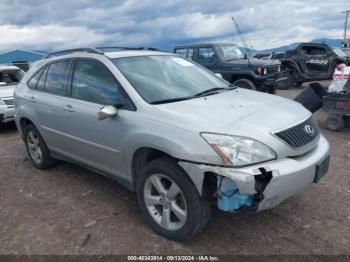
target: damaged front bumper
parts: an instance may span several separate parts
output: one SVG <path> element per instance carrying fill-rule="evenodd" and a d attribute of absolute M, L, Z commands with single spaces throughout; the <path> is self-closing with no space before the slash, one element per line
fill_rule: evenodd
<path fill-rule="evenodd" d="M 187 173 L 191 177 L 197 188 L 200 194 L 202 194 L 203 186 L 203 181 L 206 173 L 214 174 L 220 177 L 230 178 L 235 184 L 240 194 L 251 196 L 255 199 L 253 206 L 259 211 L 269 209 L 274 207 L 289 197 L 302 191 L 313 183 L 318 181 L 320 177 L 316 175 L 321 166 L 323 175 L 328 171 L 329 145 L 325 138 L 321 136 L 316 147 L 307 153 L 303 155 L 296 157 L 280 159 L 247 167 L 239 168 L 232 168 L 191 163 L 190 162 L 180 161 L 179 164 Z"/>

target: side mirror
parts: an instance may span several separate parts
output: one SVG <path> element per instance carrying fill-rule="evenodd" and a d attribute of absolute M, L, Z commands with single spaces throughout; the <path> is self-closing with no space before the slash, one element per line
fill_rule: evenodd
<path fill-rule="evenodd" d="M 223 77 L 220 73 L 215 73 L 216 76 L 220 78 L 224 78 Z"/>
<path fill-rule="evenodd" d="M 106 105 L 101 108 L 97 115 L 98 115 L 98 120 L 104 120 L 104 119 L 113 117 L 117 115 L 118 113 L 118 109 L 113 106 L 109 105 Z"/>
<path fill-rule="evenodd" d="M 244 56 L 244 60 L 247 60 L 248 58 L 248 54 L 245 53 Z"/>

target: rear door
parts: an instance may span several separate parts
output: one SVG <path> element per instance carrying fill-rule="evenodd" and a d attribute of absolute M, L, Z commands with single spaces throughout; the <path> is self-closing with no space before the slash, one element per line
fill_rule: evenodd
<path fill-rule="evenodd" d="M 66 131 L 70 128 L 71 123 L 67 122 L 65 116 L 66 114 L 63 106 L 67 95 L 68 75 L 71 64 L 71 60 L 61 60 L 63 61 L 54 62 L 50 64 L 44 69 L 36 75 L 39 79 L 36 85 L 31 87 L 31 81 L 27 84 L 36 91 L 31 93 L 30 102 L 34 104 L 32 105 L 36 115 L 36 120 L 39 126 L 40 131 L 50 149 L 55 151 L 65 152 L 69 150 L 69 139 L 66 135 Z"/>
<path fill-rule="evenodd" d="M 69 90 L 69 97 L 65 101 L 64 107 L 65 111 L 65 127 L 63 132 L 69 141 L 69 150 L 65 152 L 70 158 L 86 165 L 113 175 L 121 177 L 126 174 L 122 151 L 123 129 L 123 109 L 120 109 L 118 115 L 114 117 L 102 120 L 98 120 L 97 114 L 104 105 L 116 105 L 118 101 L 124 101 L 124 96 L 118 81 L 104 64 L 98 60 L 90 59 L 78 59 L 74 61 Z"/>

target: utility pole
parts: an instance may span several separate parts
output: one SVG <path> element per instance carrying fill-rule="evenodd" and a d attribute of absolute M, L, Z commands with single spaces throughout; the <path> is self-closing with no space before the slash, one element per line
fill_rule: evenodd
<path fill-rule="evenodd" d="M 348 19 L 350 11 L 350 10 L 348 10 L 341 13 L 345 13 L 346 17 L 345 15 L 344 31 L 344 39 L 342 40 L 346 41 L 347 39 L 347 33 Z"/>

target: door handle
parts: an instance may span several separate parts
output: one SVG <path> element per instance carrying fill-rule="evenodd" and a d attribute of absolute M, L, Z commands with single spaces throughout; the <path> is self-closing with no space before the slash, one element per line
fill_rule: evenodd
<path fill-rule="evenodd" d="M 71 105 L 66 105 L 64 108 L 65 111 L 70 113 L 75 111 L 73 110 Z"/>

